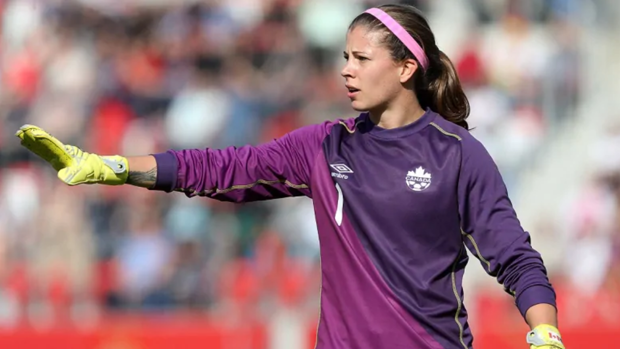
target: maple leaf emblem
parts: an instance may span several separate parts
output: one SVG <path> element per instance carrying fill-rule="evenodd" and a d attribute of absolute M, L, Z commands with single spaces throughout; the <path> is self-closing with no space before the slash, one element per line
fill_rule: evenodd
<path fill-rule="evenodd" d="M 430 179 L 431 178 L 431 174 L 426 172 L 424 168 L 420 166 L 421 167 L 416 168 L 415 171 L 408 171 L 407 177 L 408 176 L 413 177 L 428 178 Z"/>

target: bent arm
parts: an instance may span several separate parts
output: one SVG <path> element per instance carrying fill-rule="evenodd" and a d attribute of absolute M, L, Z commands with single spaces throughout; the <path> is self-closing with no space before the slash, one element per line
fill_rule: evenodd
<path fill-rule="evenodd" d="M 531 306 L 526 312 L 526 321 L 531 329 L 543 324 L 558 327 L 557 310 L 553 305 L 547 304 L 542 303 Z"/>
<path fill-rule="evenodd" d="M 462 233 L 465 244 L 481 262 L 488 274 L 497 278 L 498 282 L 504 286 L 506 292 L 515 297 L 515 303 L 524 319 L 532 326 L 539 322 L 556 323 L 555 312 L 547 310 L 551 308 L 556 309 L 556 296 L 547 276 L 547 271 L 539 252 L 532 247 L 530 235 L 522 228 L 508 196 L 507 190 L 499 172 L 490 155 L 478 141 L 464 138 L 462 145 L 463 150 L 461 171 L 459 181 L 459 209 L 462 225 Z"/>

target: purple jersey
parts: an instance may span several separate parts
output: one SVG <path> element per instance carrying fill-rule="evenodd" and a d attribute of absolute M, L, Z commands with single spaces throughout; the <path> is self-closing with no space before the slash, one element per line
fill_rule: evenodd
<path fill-rule="evenodd" d="M 386 130 L 375 126 L 364 112 L 357 118 L 304 127 L 266 144 L 238 148 L 171 151 L 155 155 L 158 169 L 157 190 L 186 192 L 188 196 L 200 195 L 226 201 L 243 202 L 306 195 L 313 199 L 320 240 L 322 276 L 320 318 L 316 349 L 408 349 L 471 348 L 473 340 L 463 302 L 462 277 L 468 259 L 465 246 L 480 259 L 482 267 L 513 295 L 522 316 L 531 305 L 542 303 L 555 305 L 555 294 L 548 280 L 541 256 L 531 247 L 529 234 L 522 229 L 510 202 L 504 183 L 494 162 L 483 146 L 467 131 L 429 110 L 417 121 L 399 129 Z"/>

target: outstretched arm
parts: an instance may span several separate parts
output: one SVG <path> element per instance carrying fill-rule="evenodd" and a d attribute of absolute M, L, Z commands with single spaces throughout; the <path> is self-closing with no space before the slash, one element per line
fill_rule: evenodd
<path fill-rule="evenodd" d="M 321 144 L 330 124 L 326 122 L 320 125 L 307 126 L 292 132 L 280 138 L 258 146 L 230 147 L 223 149 L 189 149 L 177 151 L 173 150 L 157 154 L 132 157 L 114 156 L 102 156 L 86 152 L 77 147 L 64 144 L 41 128 L 31 125 L 24 125 L 16 134 L 22 145 L 52 165 L 58 172 L 58 178 L 69 185 L 94 184 L 117 185 L 128 184 L 153 190 L 185 192 L 189 196 L 206 196 L 224 201 L 246 202 L 293 196 L 310 195 L 310 181 L 313 164 Z"/>
<path fill-rule="evenodd" d="M 198 149 L 172 150 L 154 155 L 157 169 L 156 183 L 151 189 L 169 192 L 174 191 L 184 192 L 188 197 L 203 196 L 223 201 L 240 202 L 247 202 L 294 196 L 310 195 L 310 180 L 312 167 L 320 146 L 319 137 L 315 137 L 318 130 L 317 126 L 310 126 L 292 132 L 280 138 L 258 146 L 229 147 L 222 149 Z"/>
<path fill-rule="evenodd" d="M 135 157 L 127 157 L 129 171 L 126 183 L 126 184 L 151 189 L 154 187 L 157 179 L 157 164 L 154 156 L 139 156 Z"/>

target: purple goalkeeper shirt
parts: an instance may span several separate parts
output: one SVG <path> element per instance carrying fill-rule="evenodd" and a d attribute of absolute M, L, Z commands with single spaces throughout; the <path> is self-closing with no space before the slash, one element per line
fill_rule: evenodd
<path fill-rule="evenodd" d="M 477 256 L 485 270 L 512 294 L 522 315 L 533 305 L 543 303 L 555 305 L 555 294 L 548 280 L 541 256 L 530 246 L 530 236 L 520 225 L 497 167 L 483 145 L 465 130 L 428 110 L 421 119 L 404 127 L 388 130 L 375 126 L 365 112 L 355 119 L 341 120 L 304 127 L 266 144 L 238 148 L 170 151 L 156 155 L 158 175 L 155 190 L 184 191 L 189 196 L 199 195 L 225 201 L 244 202 L 305 195 L 313 199 L 320 240 L 322 276 L 320 317 L 316 349 L 446 349 L 471 348 L 473 340 L 463 302 L 462 278 L 468 259 L 465 246 Z"/>

